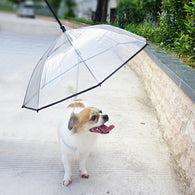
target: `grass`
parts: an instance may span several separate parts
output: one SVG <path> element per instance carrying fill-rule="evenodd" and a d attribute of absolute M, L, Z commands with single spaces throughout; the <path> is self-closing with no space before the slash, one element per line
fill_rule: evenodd
<path fill-rule="evenodd" d="M 84 18 L 80 18 L 72 17 L 74 18 L 70 17 L 66 17 L 68 18 L 64 18 L 75 22 L 77 22 L 91 25 L 94 24 L 92 20 L 88 20 Z"/>

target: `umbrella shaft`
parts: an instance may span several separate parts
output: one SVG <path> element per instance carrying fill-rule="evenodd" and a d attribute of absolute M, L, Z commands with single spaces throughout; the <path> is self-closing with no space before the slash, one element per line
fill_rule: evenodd
<path fill-rule="evenodd" d="M 46 3 L 52 13 L 59 24 L 62 31 L 65 32 L 66 30 L 64 26 L 62 24 L 59 19 L 50 5 L 48 1 L 49 0 L 45 0 Z"/>

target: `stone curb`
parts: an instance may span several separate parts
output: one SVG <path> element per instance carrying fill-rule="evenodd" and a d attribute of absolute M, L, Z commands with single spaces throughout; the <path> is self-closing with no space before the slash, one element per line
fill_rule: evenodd
<path fill-rule="evenodd" d="M 182 89 L 185 94 L 194 102 L 195 102 L 195 70 L 189 66 L 182 62 L 176 58 L 166 53 L 162 50 L 160 49 L 156 49 L 156 46 L 152 44 L 148 44 L 150 45 L 144 49 L 147 53 L 160 68 L 176 83 L 178 87 Z"/>

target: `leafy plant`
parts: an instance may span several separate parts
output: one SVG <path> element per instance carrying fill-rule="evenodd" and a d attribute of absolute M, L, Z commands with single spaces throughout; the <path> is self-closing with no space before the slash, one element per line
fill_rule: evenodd
<path fill-rule="evenodd" d="M 117 8 L 117 18 L 119 27 L 124 28 L 125 28 L 126 25 L 131 24 L 137 24 L 143 22 L 144 18 L 145 18 L 145 14 L 143 10 L 140 10 L 136 3 L 136 2 L 129 0 L 122 0 L 118 3 Z"/>
<path fill-rule="evenodd" d="M 195 0 L 188 0 L 184 1 L 180 0 L 162 0 L 162 7 L 161 14 L 159 18 L 159 24 L 155 25 L 149 21 L 148 23 L 146 18 L 144 23 L 138 23 L 126 20 L 128 18 L 121 18 L 121 27 L 125 26 L 125 29 L 144 37 L 149 41 L 159 44 L 160 47 L 165 49 L 169 53 L 173 54 L 177 56 L 185 62 L 189 63 L 191 66 L 195 66 Z M 150 0 L 145 0 L 147 1 L 141 2 L 144 0 L 138 0 L 142 9 L 144 3 L 147 4 L 150 2 Z M 121 7 L 122 10 L 120 14 L 126 13 L 125 5 Z M 151 0 L 151 2 L 154 1 L 156 0 Z M 127 2 L 126 0 L 122 2 Z"/>
<path fill-rule="evenodd" d="M 185 0 L 187 1 L 185 2 L 181 0 L 163 0 L 162 3 L 162 12 L 160 18 L 160 24 L 161 32 L 162 44 L 167 46 L 172 47 L 174 46 L 174 42 L 175 38 L 178 38 L 178 33 L 180 33 L 184 31 L 185 30 L 185 26 L 184 21 L 186 17 L 187 14 L 185 9 L 184 7 L 185 3 L 189 2 L 189 0 Z"/>
<path fill-rule="evenodd" d="M 160 29 L 154 25 L 150 23 L 149 24 L 146 20 L 146 22 L 142 24 L 131 24 L 127 25 L 125 29 L 133 33 L 135 33 L 146 38 L 147 38 L 147 40 L 152 42 L 159 43 L 161 42 L 160 31 Z"/>
<path fill-rule="evenodd" d="M 184 9 L 185 9 L 187 14 L 185 20 L 184 19 L 185 30 L 180 33 L 177 33 L 178 37 L 177 38 L 176 37 L 174 42 L 175 50 L 176 51 L 181 55 L 186 54 L 184 55 L 188 56 L 188 61 L 190 62 L 194 62 L 195 60 L 195 2 L 190 2 L 189 4 L 185 4 Z"/>
<path fill-rule="evenodd" d="M 154 22 L 158 22 L 158 17 L 161 11 L 161 4 L 162 0 L 138 0 L 138 4 L 139 8 L 143 10 L 146 14 L 147 19 Z"/>

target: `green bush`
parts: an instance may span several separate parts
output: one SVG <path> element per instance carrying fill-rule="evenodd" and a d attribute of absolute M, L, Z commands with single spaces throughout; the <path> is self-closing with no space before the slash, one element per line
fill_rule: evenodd
<path fill-rule="evenodd" d="M 187 59 L 191 62 L 194 62 L 195 60 L 195 2 L 190 2 L 189 4 L 185 4 L 184 9 L 185 9 L 187 14 L 185 20 L 184 18 L 184 22 L 185 28 L 183 32 L 176 34 L 179 36 L 175 39 L 174 43 L 175 49 L 180 55 L 184 54 L 188 56 L 189 58 Z"/>
<path fill-rule="evenodd" d="M 137 24 L 143 22 L 145 15 L 144 11 L 140 10 L 136 3 L 131 0 L 122 0 L 118 3 L 117 8 L 117 19 L 119 27 L 124 28 L 125 28 L 126 25 L 131 24 Z"/>
<path fill-rule="evenodd" d="M 160 18 L 160 26 L 161 32 L 162 44 L 170 47 L 170 48 L 174 46 L 175 37 L 176 38 L 178 38 L 178 33 L 182 33 L 185 29 L 185 26 L 184 21 L 186 17 L 187 14 L 185 9 L 184 6 L 186 2 L 189 2 L 189 0 L 185 0 L 187 1 L 185 2 L 182 0 L 163 0 L 162 3 L 162 8 L 161 6 L 162 12 Z"/>
<path fill-rule="evenodd" d="M 149 20 L 153 22 L 158 22 L 159 13 L 161 12 L 161 4 L 162 0 L 138 0 L 138 4 L 139 8 L 143 10 L 146 14 L 147 21 L 148 20 Z"/>
<path fill-rule="evenodd" d="M 131 32 L 139 35 L 144 37 L 149 41 L 156 43 L 160 43 L 161 41 L 160 33 L 160 29 L 152 24 L 151 24 L 146 21 L 145 23 L 141 24 L 133 24 L 127 25 L 125 29 Z"/>
<path fill-rule="evenodd" d="M 149 22 L 140 23 L 136 21 L 128 20 L 127 14 L 125 15 L 127 11 L 128 7 L 124 2 L 128 2 L 123 0 L 118 14 L 121 14 L 122 16 L 118 15 L 119 20 L 120 24 L 119 26 L 124 28 L 127 30 L 137 34 L 144 37 L 149 41 L 159 44 L 162 47 L 167 51 L 175 54 L 185 61 L 189 62 L 190 65 L 195 66 L 195 0 L 188 0 L 184 1 L 180 0 L 162 0 L 161 13 L 158 23 L 156 26 Z M 143 3 L 142 0 L 137 0 Z M 154 2 L 156 0 L 150 0 Z M 147 0 L 145 3 L 149 1 Z M 144 6 L 140 6 L 141 8 Z"/>

